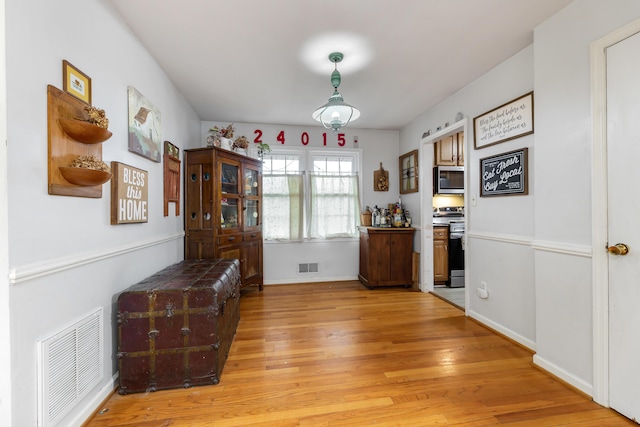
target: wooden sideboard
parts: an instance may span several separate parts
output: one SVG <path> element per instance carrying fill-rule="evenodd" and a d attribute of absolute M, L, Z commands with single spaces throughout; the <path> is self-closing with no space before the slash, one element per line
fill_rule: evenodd
<path fill-rule="evenodd" d="M 413 237 L 415 229 L 411 228 L 395 228 L 359 227 L 360 243 L 360 253 L 359 278 L 363 285 L 370 288 L 385 286 L 412 286 L 412 265 Z"/>

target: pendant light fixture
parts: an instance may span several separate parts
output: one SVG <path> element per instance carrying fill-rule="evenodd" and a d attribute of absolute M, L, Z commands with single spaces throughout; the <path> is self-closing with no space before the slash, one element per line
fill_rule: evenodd
<path fill-rule="evenodd" d="M 330 129 L 336 132 L 342 127 L 346 126 L 351 122 L 359 118 L 360 112 L 357 108 L 345 103 L 342 96 L 337 90 L 341 82 L 341 76 L 337 68 L 337 63 L 343 59 L 344 55 L 340 52 L 334 52 L 329 55 L 329 59 L 335 64 L 335 68 L 331 75 L 331 83 L 334 88 L 333 94 L 329 99 L 327 103 L 314 111 L 312 115 L 313 119 L 320 122 L 325 128 Z"/>

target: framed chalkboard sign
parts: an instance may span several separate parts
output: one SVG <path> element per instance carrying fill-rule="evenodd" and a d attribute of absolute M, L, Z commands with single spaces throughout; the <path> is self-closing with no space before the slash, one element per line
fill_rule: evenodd
<path fill-rule="evenodd" d="M 480 197 L 493 196 L 518 195 L 524 195 L 528 194 L 528 147 L 517 150 L 486 158 L 480 159 Z"/>

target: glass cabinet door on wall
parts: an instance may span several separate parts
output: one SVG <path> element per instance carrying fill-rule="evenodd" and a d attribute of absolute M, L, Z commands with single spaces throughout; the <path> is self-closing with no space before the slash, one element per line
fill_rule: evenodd
<path fill-rule="evenodd" d="M 243 211 L 244 215 L 243 219 L 245 231 L 257 227 L 261 224 L 260 212 L 261 212 L 259 203 L 261 194 L 260 171 L 252 165 L 245 165 L 244 174 L 244 186 L 245 190 Z"/>
<path fill-rule="evenodd" d="M 220 192 L 221 192 L 219 200 L 220 223 L 223 230 L 236 229 L 240 227 L 241 198 L 240 187 L 241 183 L 240 178 L 240 164 L 235 162 L 224 159 L 219 165 Z"/>

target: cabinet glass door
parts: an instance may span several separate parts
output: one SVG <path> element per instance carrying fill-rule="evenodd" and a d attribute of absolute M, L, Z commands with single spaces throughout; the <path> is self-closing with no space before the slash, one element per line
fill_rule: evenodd
<path fill-rule="evenodd" d="M 240 227 L 239 221 L 240 219 L 240 165 L 222 160 L 220 164 L 219 175 L 220 173 L 220 219 L 221 229 L 226 230 Z"/>
<path fill-rule="evenodd" d="M 244 214 L 243 218 L 245 231 L 250 229 L 257 230 L 261 223 L 260 195 L 261 191 L 261 175 L 260 170 L 252 165 L 245 164 L 244 175 L 244 208 Z"/>
<path fill-rule="evenodd" d="M 258 200 L 246 200 L 245 213 L 244 223 L 245 227 L 255 227 L 259 225 L 259 217 Z"/>
<path fill-rule="evenodd" d="M 259 172 L 256 170 L 247 168 L 245 171 L 245 196 L 253 196 L 257 197 L 259 194 Z"/>

